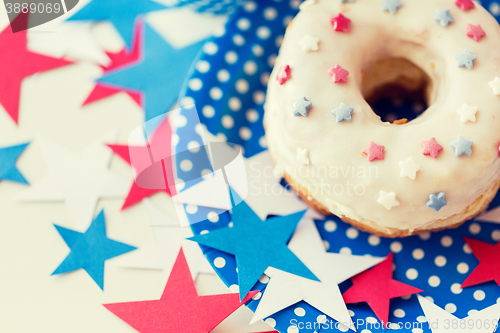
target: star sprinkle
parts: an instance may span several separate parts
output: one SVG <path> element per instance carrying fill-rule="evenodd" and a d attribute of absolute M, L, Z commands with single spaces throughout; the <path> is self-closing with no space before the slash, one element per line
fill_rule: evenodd
<path fill-rule="evenodd" d="M 400 167 L 400 177 L 406 177 L 406 176 L 412 180 L 416 179 L 416 174 L 420 169 L 420 165 L 415 162 L 412 156 L 411 156 L 405 161 L 399 161 L 398 163 Z"/>
<path fill-rule="evenodd" d="M 308 155 L 308 151 L 307 149 L 303 149 L 299 147 L 297 149 L 297 154 L 296 158 L 298 162 L 304 165 L 308 165 L 310 162 Z"/>
<path fill-rule="evenodd" d="M 442 25 L 441 26 L 445 27 L 449 24 L 454 22 L 454 20 L 450 13 L 450 10 L 448 9 L 442 10 L 444 9 L 435 9 L 435 11 L 434 20 L 440 23 Z"/>
<path fill-rule="evenodd" d="M 426 204 L 426 206 L 430 207 L 435 209 L 435 211 L 439 211 L 443 206 L 447 205 L 447 201 L 445 199 L 445 193 L 443 192 L 441 192 L 436 195 L 437 194 L 432 194 L 429 196 L 429 200 Z"/>
<path fill-rule="evenodd" d="M 382 11 L 389 11 L 391 14 L 395 14 L 399 8 L 403 5 L 400 0 L 383 0 Z"/>
<path fill-rule="evenodd" d="M 479 261 L 478 265 L 470 274 L 462 284 L 461 288 L 469 287 L 491 281 L 495 281 L 500 287 L 500 242 L 497 242 L 495 245 L 477 240 L 468 237 L 464 237 L 464 240 L 471 249 L 474 255 Z"/>
<path fill-rule="evenodd" d="M 305 97 L 301 97 L 296 101 L 292 104 L 293 111 L 293 115 L 297 117 L 298 116 L 304 116 L 304 117 L 308 115 L 308 110 L 312 107 L 312 103 L 308 101 Z"/>
<path fill-rule="evenodd" d="M 458 110 L 457 111 L 457 112 L 461 118 L 461 122 L 465 124 L 469 121 L 471 122 L 475 122 L 476 118 L 475 114 L 477 113 L 478 108 L 476 107 L 469 106 L 468 104 L 464 103 L 462 108 Z"/>
<path fill-rule="evenodd" d="M 377 159 L 379 160 L 383 160 L 384 156 L 383 152 L 385 148 L 384 146 L 375 144 L 373 141 L 370 141 L 369 146 L 363 149 L 362 152 L 363 154 L 367 155 L 369 161 L 371 162 Z"/>
<path fill-rule="evenodd" d="M 331 111 L 331 112 L 335 117 L 336 115 L 336 121 L 339 122 L 345 121 L 350 122 L 351 120 L 351 115 L 354 109 L 354 108 L 350 106 L 346 106 L 344 103 L 340 103 L 339 107 Z"/>
<path fill-rule="evenodd" d="M 276 78 L 280 84 L 281 85 L 282 85 L 291 78 L 291 69 L 289 65 L 285 65 L 280 67 L 279 67 Z"/>
<path fill-rule="evenodd" d="M 189 270 L 183 251 L 181 250 L 178 255 L 160 300 L 128 302 L 109 304 L 103 304 L 106 308 L 140 333 L 169 332 L 182 332 L 205 333 L 210 332 L 221 322 L 258 292 L 252 292 L 240 303 L 237 294 L 227 294 L 199 296 Z"/>
<path fill-rule="evenodd" d="M 486 34 L 483 30 L 480 25 L 478 25 L 468 24 L 467 29 L 467 36 L 471 37 L 472 38 L 477 42 L 482 38 L 486 36 Z"/>
<path fill-rule="evenodd" d="M 23 144 L 0 148 L 0 181 L 5 180 L 19 183 L 28 185 L 28 182 L 20 172 L 16 166 L 16 162 L 19 157 L 24 151 L 29 144 L 28 142 Z"/>
<path fill-rule="evenodd" d="M 380 191 L 380 195 L 378 199 L 377 198 L 377 202 L 384 206 L 387 210 L 391 210 L 394 207 L 399 205 L 400 203 L 396 198 L 396 193 L 394 192 L 390 192 Z"/>
<path fill-rule="evenodd" d="M 354 0 L 340 0 L 341 3 L 347 3 L 354 2 Z"/>
<path fill-rule="evenodd" d="M 464 67 L 468 69 L 472 69 L 473 67 L 473 62 L 477 59 L 477 55 L 472 54 L 467 50 L 462 51 L 464 52 L 455 55 L 455 57 L 457 61 L 457 65 L 459 68 Z"/>
<path fill-rule="evenodd" d="M 305 10 L 310 7 L 317 3 L 317 0 L 305 0 L 299 5 L 299 9 L 301 10 Z"/>
<path fill-rule="evenodd" d="M 300 45 L 302 49 L 302 51 L 306 52 L 311 51 L 317 51 L 319 48 L 318 44 L 320 40 L 319 37 L 315 37 L 311 36 L 307 33 L 298 43 L 299 47 Z"/>
<path fill-rule="evenodd" d="M 334 66 L 336 67 L 331 68 L 328 70 L 328 74 L 332 77 L 332 81 L 335 83 L 347 83 L 348 81 L 347 77 L 349 73 L 349 72 L 338 65 L 338 64 Z"/>
<path fill-rule="evenodd" d="M 84 269 L 103 291 L 104 287 L 104 268 L 105 261 L 136 249 L 135 247 L 109 239 L 106 235 L 106 229 L 104 212 L 102 210 L 93 221 L 87 230 L 83 233 L 68 229 L 55 225 L 57 230 L 67 245 L 70 249 L 70 253 L 51 275 L 53 275 L 71 272 L 80 269 Z"/>
<path fill-rule="evenodd" d="M 439 151 L 443 150 L 443 147 L 437 143 L 434 137 L 427 141 L 423 140 L 421 143 L 422 149 L 422 154 L 425 155 L 429 155 L 434 158 L 437 158 Z"/>
<path fill-rule="evenodd" d="M 466 11 L 470 10 L 475 8 L 475 5 L 472 0 L 456 0 L 455 3 L 461 10 Z"/>
<path fill-rule="evenodd" d="M 459 135 L 458 139 L 457 140 L 452 142 L 451 145 L 455 150 L 455 156 L 459 157 L 460 156 L 465 155 L 469 156 L 473 153 L 471 147 L 474 141 L 465 139 L 462 135 Z"/>
<path fill-rule="evenodd" d="M 494 94 L 496 95 L 500 95 L 500 79 L 499 77 L 495 77 L 493 81 L 489 82 L 489 85 L 492 89 Z"/>
<path fill-rule="evenodd" d="M 300 212 L 285 216 L 274 217 L 263 221 L 251 210 L 245 202 L 241 201 L 237 206 L 233 207 L 231 215 L 233 227 L 227 227 L 211 231 L 206 234 L 194 236 L 190 239 L 203 245 L 231 254 L 235 255 L 238 271 L 238 282 L 240 293 L 240 299 L 249 292 L 268 267 L 272 267 L 310 279 L 318 280 L 313 274 L 288 248 L 287 243 L 305 212 Z"/>
<path fill-rule="evenodd" d="M 374 267 L 351 278 L 353 285 L 342 295 L 347 304 L 354 303 L 366 302 L 370 307 L 381 322 L 387 323 L 389 318 L 390 299 L 415 294 L 423 291 L 419 289 L 395 280 L 392 278 L 393 266 L 393 253 L 391 252 L 384 261 Z"/>
<path fill-rule="evenodd" d="M 345 32 L 345 33 L 349 32 L 350 28 L 350 24 L 351 20 L 347 18 L 343 15 L 341 13 L 335 17 L 330 20 L 331 23 L 334 31 Z"/>

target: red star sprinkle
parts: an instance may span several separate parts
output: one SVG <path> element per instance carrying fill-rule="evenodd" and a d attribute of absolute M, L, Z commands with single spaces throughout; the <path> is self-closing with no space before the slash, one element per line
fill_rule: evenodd
<path fill-rule="evenodd" d="M 423 140 L 421 143 L 422 149 L 422 153 L 425 155 L 429 155 L 434 158 L 437 158 L 438 154 L 439 151 L 443 150 L 443 147 L 437 143 L 434 137 L 427 141 Z"/>
<path fill-rule="evenodd" d="M 344 15 L 340 14 L 336 17 L 331 19 L 331 23 L 333 27 L 334 31 L 349 32 L 351 19 L 346 18 Z"/>
<path fill-rule="evenodd" d="M 353 303 L 366 302 L 374 312 L 382 323 L 387 323 L 389 318 L 389 311 L 390 299 L 413 294 L 423 291 L 422 290 L 392 279 L 393 253 L 391 253 L 384 261 L 370 269 L 351 278 L 353 286 L 346 291 L 343 295 L 346 304 Z"/>
<path fill-rule="evenodd" d="M 287 65 L 279 67 L 277 75 L 277 80 L 279 81 L 280 85 L 282 85 L 287 81 L 290 79 L 291 73 L 291 69 L 289 65 Z"/>
<path fill-rule="evenodd" d="M 383 152 L 385 148 L 384 146 L 375 144 L 373 141 L 370 141 L 369 146 L 365 148 L 362 150 L 363 154 L 367 155 L 370 162 L 374 161 L 375 159 L 382 160 L 384 159 L 384 155 Z"/>
<path fill-rule="evenodd" d="M 468 11 L 468 10 L 476 8 L 475 7 L 475 5 L 472 0 L 457 0 L 455 3 L 458 7 L 464 11 Z"/>
<path fill-rule="evenodd" d="M 328 74 L 332 77 L 332 81 L 335 83 L 346 83 L 348 82 L 347 77 L 349 73 L 349 72 L 337 64 L 335 67 L 331 68 L 328 70 Z"/>
<path fill-rule="evenodd" d="M 467 237 L 464 237 L 465 242 L 469 245 L 474 255 L 479 261 L 478 265 L 470 274 L 462 284 L 461 287 L 463 288 L 476 285 L 490 281 L 495 281 L 500 287 L 500 241 L 494 245 Z"/>
<path fill-rule="evenodd" d="M 483 30 L 480 25 L 478 25 L 468 24 L 467 29 L 467 36 L 471 37 L 472 38 L 477 42 L 483 37 L 487 35 L 486 34 Z"/>
<path fill-rule="evenodd" d="M 228 294 L 199 296 L 191 276 L 187 262 L 181 248 L 163 293 L 159 300 L 104 304 L 106 308 L 135 329 L 141 333 L 174 332 L 206 333 L 211 331 L 221 322 L 257 293 L 257 291 L 251 291 L 240 304 L 238 293 Z"/>

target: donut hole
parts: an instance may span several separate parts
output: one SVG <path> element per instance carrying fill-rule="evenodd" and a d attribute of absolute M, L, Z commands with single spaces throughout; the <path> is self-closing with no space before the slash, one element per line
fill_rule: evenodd
<path fill-rule="evenodd" d="M 363 71 L 362 92 L 365 99 L 371 107 L 374 112 L 380 117 L 382 121 L 398 125 L 408 123 L 421 115 L 423 111 L 427 109 L 432 82 L 428 75 L 419 67 L 407 59 L 401 58 L 389 58 L 378 61 L 366 70 Z"/>

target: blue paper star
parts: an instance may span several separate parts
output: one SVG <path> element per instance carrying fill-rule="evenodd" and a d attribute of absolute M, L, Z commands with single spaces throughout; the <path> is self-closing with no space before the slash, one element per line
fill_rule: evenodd
<path fill-rule="evenodd" d="M 464 67 L 471 69 L 473 68 L 473 62 L 477 59 L 477 55 L 472 54 L 467 50 L 462 51 L 464 52 L 455 55 L 455 57 L 458 62 L 458 66 L 459 68 Z"/>
<path fill-rule="evenodd" d="M 474 141 L 465 139 L 462 135 L 459 135 L 458 139 L 457 140 L 452 142 L 451 145 L 454 149 L 455 151 L 455 155 L 458 157 L 464 155 L 468 155 L 469 157 L 472 153 L 471 144 L 472 146 L 473 142 Z"/>
<path fill-rule="evenodd" d="M 236 259 L 238 271 L 238 283 L 241 300 L 249 292 L 268 267 L 272 267 L 313 280 L 318 280 L 308 268 L 292 253 L 287 244 L 305 211 L 283 216 L 275 217 L 262 221 L 250 208 L 245 202 L 241 201 L 237 206 L 233 207 L 231 215 L 234 227 L 221 228 L 202 235 L 195 236 L 189 239 L 209 247 L 234 255 Z"/>
<path fill-rule="evenodd" d="M 336 121 L 339 122 L 345 121 L 350 122 L 351 120 L 351 115 L 354 109 L 354 108 L 350 106 L 346 106 L 346 104 L 345 103 L 341 103 L 339 107 L 331 111 L 334 116 L 336 116 Z"/>
<path fill-rule="evenodd" d="M 78 232 L 55 225 L 55 227 L 70 249 L 70 253 L 52 274 L 52 275 L 65 273 L 77 270 L 83 268 L 98 285 L 103 290 L 104 276 L 104 265 L 105 261 L 112 258 L 136 249 L 137 248 L 107 238 L 104 214 L 102 210 L 92 223 L 85 233 Z"/>
<path fill-rule="evenodd" d="M 308 101 L 305 97 L 301 97 L 296 101 L 292 104 L 293 111 L 293 115 L 296 116 L 304 116 L 304 117 L 308 115 L 308 110 L 312 107 L 312 103 Z"/>
<path fill-rule="evenodd" d="M 443 192 L 441 192 L 436 195 L 437 194 L 432 194 L 429 196 L 429 200 L 426 204 L 427 207 L 433 208 L 437 211 L 439 211 L 443 206 L 447 205 L 447 201 L 445 199 L 445 193 Z"/>
<path fill-rule="evenodd" d="M 383 0 L 382 10 L 384 11 L 388 11 L 392 14 L 395 14 L 399 8 L 403 5 L 400 0 Z"/>
<path fill-rule="evenodd" d="M 440 23 L 443 27 L 446 27 L 449 23 L 453 23 L 454 21 L 453 17 L 451 16 L 450 11 L 449 9 L 441 10 L 443 9 L 436 9 L 435 11 L 434 20 L 435 20 Z"/>
<path fill-rule="evenodd" d="M 16 145 L 3 148 L 0 148 L 0 180 L 7 180 L 24 184 L 28 184 L 28 182 L 20 172 L 17 168 L 15 163 L 19 157 L 30 143 L 26 143 L 24 144 Z"/>
<path fill-rule="evenodd" d="M 136 64 L 111 73 L 98 80 L 99 82 L 143 92 L 146 121 L 166 113 L 177 100 L 185 79 L 190 73 L 192 63 L 200 50 L 203 43 L 197 43 L 181 49 L 176 49 L 171 46 L 148 25 L 145 25 L 145 39 L 143 47 L 142 60 Z"/>
<path fill-rule="evenodd" d="M 115 0 L 92 0 L 89 3 L 74 15 L 67 20 L 75 20 L 105 21 L 110 21 L 115 27 L 125 42 L 127 49 L 131 49 L 132 43 L 135 19 L 139 16 L 151 12 L 167 9 L 168 8 L 156 2 L 148 0 L 121 0 L 118 2 Z"/>

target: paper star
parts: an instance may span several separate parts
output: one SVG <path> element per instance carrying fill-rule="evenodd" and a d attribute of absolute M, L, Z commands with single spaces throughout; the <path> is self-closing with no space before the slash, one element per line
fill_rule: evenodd
<path fill-rule="evenodd" d="M 460 319 L 418 294 L 418 300 L 427 320 L 428 323 L 433 323 L 433 325 L 428 325 L 433 333 L 493 333 L 496 329 L 500 315 L 500 303 L 495 304 L 480 311 L 475 311 L 470 315 L 462 319 Z M 459 324 L 457 328 L 452 328 L 447 324 L 452 322 L 463 323 L 461 322 L 467 323 L 471 322 L 476 323 L 488 323 L 488 325 L 472 325 L 472 328 L 467 325 L 464 327 Z"/>
<path fill-rule="evenodd" d="M 125 42 L 128 49 L 130 49 L 132 43 L 134 24 L 137 17 L 152 12 L 166 9 L 168 8 L 154 1 L 146 0 L 125 0 L 121 1 L 119 6 L 112 0 L 91 0 L 89 3 L 74 15 L 67 20 L 79 21 L 83 20 L 96 22 L 107 21 L 111 22 Z"/>
<path fill-rule="evenodd" d="M 476 107 L 469 106 L 468 104 L 464 103 L 461 109 L 457 110 L 457 113 L 460 115 L 462 124 L 463 123 L 467 123 L 468 121 L 472 122 L 476 122 L 476 118 L 475 114 L 477 113 L 478 108 Z"/>
<path fill-rule="evenodd" d="M 210 332 L 221 322 L 258 292 L 252 292 L 240 303 L 237 294 L 228 294 L 199 296 L 189 270 L 183 251 L 180 250 L 160 300 L 128 302 L 109 304 L 103 304 L 106 308 L 140 333 L 169 332 L 181 332 L 204 333 Z"/>
<path fill-rule="evenodd" d="M 306 52 L 311 51 L 317 51 L 319 48 L 318 44 L 320 40 L 319 37 L 313 37 L 308 34 L 306 34 L 298 43 L 299 47 L 300 45 L 302 49 L 302 51 Z"/>
<path fill-rule="evenodd" d="M 70 249 L 70 253 L 51 275 L 66 273 L 80 269 L 84 269 L 97 284 L 102 289 L 104 289 L 104 267 L 105 261 L 133 250 L 135 250 L 135 247 L 109 239 L 106 235 L 106 229 L 104 211 L 101 211 L 93 221 L 87 230 L 83 233 L 68 229 L 55 225 L 57 230 L 67 245 Z"/>
<path fill-rule="evenodd" d="M 125 194 L 127 189 L 124 180 L 108 170 L 108 166 L 112 156 L 111 151 L 101 143 L 97 143 L 89 147 L 80 153 L 76 153 L 56 143 L 46 139 L 41 139 L 37 141 L 45 157 L 50 174 L 45 178 L 34 184 L 27 190 L 20 195 L 18 199 L 25 202 L 45 202 L 64 201 L 76 225 L 78 230 L 86 230 L 93 216 L 99 198 L 122 198 Z"/>
<path fill-rule="evenodd" d="M 448 9 L 442 10 L 444 9 L 435 9 L 435 11 L 434 20 L 440 23 L 442 25 L 441 26 L 445 27 L 449 24 L 454 22 L 454 20 L 450 13 L 450 10 Z"/>
<path fill-rule="evenodd" d="M 465 242 L 469 245 L 474 255 L 479 261 L 478 265 L 470 274 L 462 284 L 462 288 L 468 287 L 491 281 L 495 281 L 500 287 L 500 241 L 495 244 L 495 245 L 470 238 L 464 237 Z"/>
<path fill-rule="evenodd" d="M 299 147 L 297 149 L 297 154 L 296 158 L 298 162 L 304 165 L 308 165 L 310 162 L 308 155 L 308 151 L 307 149 L 303 149 Z"/>
<path fill-rule="evenodd" d="M 351 120 L 351 115 L 354 110 L 354 108 L 350 106 L 346 106 L 344 103 L 340 103 L 339 107 L 331 111 L 334 116 L 336 116 L 336 121 L 339 122 L 345 121 L 350 122 Z"/>
<path fill-rule="evenodd" d="M 472 69 L 473 67 L 473 62 L 477 59 L 477 55 L 472 54 L 467 50 L 462 51 L 464 52 L 455 55 L 456 60 L 458 61 L 457 65 L 459 68 L 464 67 L 468 69 Z"/>
<path fill-rule="evenodd" d="M 460 156 L 465 155 L 469 156 L 473 153 L 471 147 L 474 141 L 465 139 L 462 135 L 459 135 L 458 139 L 457 140 L 452 142 L 451 145 L 455 150 L 455 156 L 459 157 Z"/>
<path fill-rule="evenodd" d="M 420 170 L 420 165 L 415 162 L 412 156 L 411 156 L 405 161 L 399 161 L 399 165 L 401 169 L 400 172 L 400 177 L 404 177 L 408 176 L 413 181 L 416 177 L 416 172 Z"/>
<path fill-rule="evenodd" d="M 429 200 L 426 204 L 426 206 L 430 207 L 435 209 L 435 211 L 439 211 L 443 206 L 447 205 L 447 201 L 445 199 L 445 193 L 443 192 L 441 192 L 436 195 L 437 194 L 432 194 L 429 196 Z"/>
<path fill-rule="evenodd" d="M 308 101 L 305 97 L 301 97 L 296 101 L 292 104 L 293 111 L 293 115 L 297 117 L 298 116 L 304 116 L 304 117 L 308 115 L 308 110 L 312 107 L 312 103 Z"/>
<path fill-rule="evenodd" d="M 495 77 L 493 81 L 489 82 L 489 85 L 492 89 L 494 94 L 496 95 L 500 95 L 500 79 L 499 77 Z"/>
<path fill-rule="evenodd" d="M 483 30 L 480 25 L 478 25 L 468 24 L 467 29 L 467 36 L 471 37 L 472 38 L 477 42 L 482 38 L 486 36 L 486 34 Z"/>
<path fill-rule="evenodd" d="M 332 77 L 332 81 L 335 83 L 347 83 L 348 81 L 347 77 L 349 73 L 349 72 L 337 64 L 335 67 L 331 68 L 328 70 L 328 74 Z"/>
<path fill-rule="evenodd" d="M 29 51 L 27 47 L 27 30 L 23 30 L 16 33 L 12 33 L 11 28 L 8 27 L 0 33 L 0 63 L 0 71 L 2 79 L 0 81 L 0 104 L 16 124 L 18 123 L 19 107 L 21 96 L 21 85 L 24 78 L 39 72 L 47 71 L 70 64 L 71 62 L 46 56 Z M 28 18 L 28 14 L 20 13 L 11 24 L 17 24 L 21 26 L 27 26 Z"/>
<path fill-rule="evenodd" d="M 369 146 L 363 149 L 362 152 L 363 154 L 367 155 L 369 161 L 371 162 L 377 159 L 379 160 L 383 160 L 384 156 L 383 152 L 385 148 L 384 146 L 375 144 L 373 141 L 370 141 Z"/>
<path fill-rule="evenodd" d="M 281 85 L 285 84 L 284 83 L 290 79 L 291 75 L 291 69 L 289 65 L 285 65 L 280 67 L 279 67 L 276 78 L 280 84 Z"/>
<path fill-rule="evenodd" d="M 301 10 L 305 10 L 313 5 L 317 3 L 317 0 L 305 0 L 299 5 L 299 9 Z"/>
<path fill-rule="evenodd" d="M 326 252 L 322 240 L 312 219 L 304 217 L 299 224 L 296 231 L 289 244 L 290 249 L 301 259 L 321 281 L 315 281 L 303 278 L 274 268 L 268 268 L 265 272 L 270 278 L 251 323 L 267 317 L 302 300 L 337 321 L 349 327 L 353 327 L 351 319 L 339 289 L 338 285 L 355 275 L 381 262 L 384 258 L 362 256 L 344 255 Z"/>
<path fill-rule="evenodd" d="M 23 144 L 0 148 L 0 180 L 6 180 L 23 184 L 28 184 L 28 182 L 20 172 L 17 168 L 16 162 L 19 157 L 24 151 L 29 144 L 28 142 Z"/>
<path fill-rule="evenodd" d="M 296 226 L 305 212 L 300 212 L 285 216 L 275 217 L 262 221 L 248 206 L 245 202 L 241 201 L 237 206 L 233 207 L 231 215 L 233 227 L 227 227 L 215 230 L 208 233 L 189 238 L 201 244 L 234 255 L 236 259 L 238 271 L 238 282 L 240 293 L 240 300 L 248 293 L 269 266 L 307 278 L 317 280 L 313 273 L 287 248 L 287 243 L 294 231 Z"/>
<path fill-rule="evenodd" d="M 431 139 L 427 141 L 423 140 L 421 143 L 422 149 L 422 154 L 425 155 L 429 155 L 434 158 L 437 158 L 438 154 L 439 151 L 443 150 L 443 147 L 436 142 L 435 138 L 431 138 Z"/>
<path fill-rule="evenodd" d="M 393 266 L 393 253 L 391 252 L 384 261 L 367 271 L 361 273 L 351 278 L 353 286 L 346 291 L 342 296 L 347 304 L 352 303 L 366 302 L 374 312 L 381 322 L 388 323 L 389 315 L 390 300 L 394 298 L 413 294 L 423 291 L 419 289 L 395 280 L 392 278 Z"/>
<path fill-rule="evenodd" d="M 388 11 L 392 14 L 395 14 L 399 8 L 403 5 L 400 0 L 383 0 L 382 10 L 384 11 Z"/>
<path fill-rule="evenodd" d="M 475 5 L 472 0 L 456 0 L 455 3 L 461 10 L 466 11 L 470 10 L 475 8 Z"/>
<path fill-rule="evenodd" d="M 380 191 L 380 195 L 378 199 L 377 198 L 377 202 L 384 206 L 387 210 L 391 210 L 391 208 L 392 208 L 399 205 L 400 203 L 396 198 L 396 193 L 394 192 L 390 192 Z"/>
<path fill-rule="evenodd" d="M 338 31 L 347 33 L 350 29 L 350 24 L 351 20 L 347 18 L 343 15 L 341 13 L 337 16 L 333 18 L 332 18 L 330 22 L 331 22 L 334 31 Z"/>

